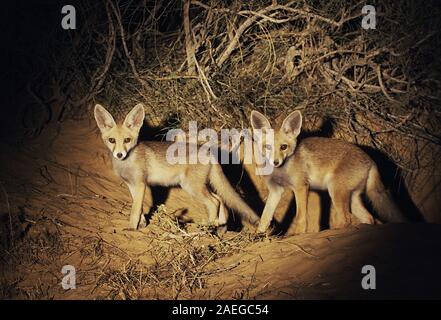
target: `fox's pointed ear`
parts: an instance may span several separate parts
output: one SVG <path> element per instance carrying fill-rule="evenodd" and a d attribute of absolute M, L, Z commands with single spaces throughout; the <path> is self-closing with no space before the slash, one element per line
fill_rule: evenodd
<path fill-rule="evenodd" d="M 144 108 L 143 104 L 140 103 L 135 106 L 127 115 L 124 121 L 124 124 L 127 128 L 139 130 L 142 126 L 144 122 L 145 114 Z"/>
<path fill-rule="evenodd" d="M 255 130 L 262 129 L 267 128 L 267 129 L 271 128 L 271 126 L 269 120 L 261 113 L 257 111 L 253 110 L 251 113 L 250 121 L 253 129 L 257 129 Z"/>
<path fill-rule="evenodd" d="M 300 133 L 302 125 L 302 116 L 300 111 L 296 110 L 289 114 L 284 120 L 281 127 L 283 131 L 287 134 L 291 134 L 297 137 Z"/>
<path fill-rule="evenodd" d="M 114 120 L 114 119 L 110 113 L 101 105 L 100 104 L 96 104 L 94 109 L 94 113 L 95 119 L 99 128 L 101 131 L 105 131 L 110 129 L 117 125 L 116 124 Z"/>

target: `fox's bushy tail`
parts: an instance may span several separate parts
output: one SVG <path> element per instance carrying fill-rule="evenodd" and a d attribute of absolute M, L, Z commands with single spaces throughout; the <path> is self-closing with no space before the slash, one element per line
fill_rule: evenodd
<path fill-rule="evenodd" d="M 369 199 L 373 207 L 381 219 L 387 222 L 406 222 L 407 220 L 397 206 L 391 197 L 390 193 L 386 190 L 382 182 L 377 166 L 373 165 L 370 169 L 368 175 L 366 186 L 366 192 Z"/>
<path fill-rule="evenodd" d="M 252 208 L 250 208 L 238 194 L 231 185 L 227 178 L 226 178 L 220 165 L 218 164 L 214 164 L 211 169 L 209 179 L 211 185 L 219 196 L 220 196 L 227 206 L 231 208 L 237 212 L 248 222 L 254 226 L 259 222 L 259 218 Z"/>

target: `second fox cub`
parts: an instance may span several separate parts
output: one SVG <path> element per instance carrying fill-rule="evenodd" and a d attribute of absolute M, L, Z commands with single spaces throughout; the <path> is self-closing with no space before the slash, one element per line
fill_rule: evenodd
<path fill-rule="evenodd" d="M 264 176 L 269 193 L 258 230 L 260 232 L 266 231 L 273 217 L 274 212 L 285 188 L 289 188 L 294 192 L 297 210 L 295 220 L 294 233 L 303 233 L 307 231 L 308 217 L 307 217 L 309 189 L 327 190 L 337 213 L 338 227 L 347 226 L 350 213 L 354 214 L 362 223 L 373 224 L 375 220 L 365 207 L 362 200 L 362 194 L 366 193 L 380 217 L 390 222 L 404 222 L 404 218 L 390 197 L 381 181 L 377 166 L 371 158 L 358 147 L 347 142 L 328 138 L 316 137 L 307 138 L 297 143 L 297 138 L 300 133 L 302 124 L 302 114 L 298 111 L 294 111 L 285 118 L 281 126 L 274 131 L 274 143 L 265 140 L 259 144 L 264 148 L 271 149 L 269 162 L 275 167 L 270 175 Z M 268 119 L 262 114 L 256 111 L 251 112 L 251 122 L 253 129 L 271 129 L 271 125 Z M 261 150 L 263 155 L 265 150 Z"/>
<path fill-rule="evenodd" d="M 138 103 L 128 114 L 122 124 L 117 124 L 110 113 L 100 105 L 96 105 L 94 111 L 95 118 L 105 144 L 111 152 L 113 167 L 116 173 L 122 178 L 129 188 L 133 200 L 129 225 L 131 229 L 137 229 L 140 222 L 145 223 L 143 212 L 143 200 L 146 195 L 148 207 L 144 208 L 147 213 L 152 205 L 152 198 L 150 186 L 154 185 L 165 186 L 180 186 L 189 194 L 200 201 L 205 205 L 208 215 L 208 223 L 224 226 L 227 222 L 227 214 L 222 201 L 242 215 L 249 222 L 255 225 L 258 221 L 258 217 L 254 212 L 241 198 L 235 191 L 225 176 L 219 164 L 169 164 L 166 158 L 167 151 L 172 142 L 165 142 L 151 141 L 138 143 L 139 132 L 144 122 L 145 113 L 142 105 Z M 216 193 L 209 191 L 208 184 L 212 187 Z"/>

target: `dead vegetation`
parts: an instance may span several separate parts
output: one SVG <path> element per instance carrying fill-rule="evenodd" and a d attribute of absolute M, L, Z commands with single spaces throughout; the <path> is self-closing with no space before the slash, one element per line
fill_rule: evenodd
<path fill-rule="evenodd" d="M 108 290 L 106 298 L 136 299 L 146 297 L 157 299 L 174 299 L 191 298 L 197 289 L 206 289 L 206 279 L 218 273 L 230 270 L 236 267 L 239 263 L 225 267 L 214 267 L 211 263 L 223 257 L 234 254 L 247 247 L 254 240 L 255 236 L 244 232 L 223 238 L 218 237 L 215 233 L 193 226 L 183 225 L 175 215 L 167 210 L 162 204 L 154 214 L 149 229 L 150 246 L 154 249 L 147 253 L 152 261 L 150 266 L 134 261 L 129 261 L 118 270 L 105 270 L 97 277 L 96 286 L 102 286 Z"/>
<path fill-rule="evenodd" d="M 361 26 L 363 2 L 334 0 L 325 2 L 303 1 L 256 1 L 250 2 L 196 1 L 187 0 L 143 2 L 105 1 L 92 4 L 81 4 L 78 12 L 83 13 L 85 22 L 72 40 L 71 50 L 58 55 L 53 64 L 52 95 L 47 101 L 57 101 L 58 109 L 52 111 L 53 118 L 59 120 L 69 117 L 88 117 L 94 101 L 104 102 L 121 113 L 139 101 L 145 104 L 149 123 L 153 126 L 185 126 L 188 120 L 197 120 L 202 127 L 248 127 L 248 114 L 253 107 L 271 116 L 294 109 L 301 109 L 306 116 L 308 129 L 318 129 L 325 119 L 331 121 L 339 135 L 351 141 L 376 148 L 391 157 L 400 168 L 410 171 L 418 168 L 419 162 L 401 147 L 403 142 L 414 149 L 440 143 L 439 121 L 440 85 L 438 74 L 440 49 L 439 6 L 430 1 L 420 6 L 411 1 L 373 3 L 376 9 L 376 29 L 364 30 Z M 390 144 L 391 136 L 400 141 L 397 145 Z"/>

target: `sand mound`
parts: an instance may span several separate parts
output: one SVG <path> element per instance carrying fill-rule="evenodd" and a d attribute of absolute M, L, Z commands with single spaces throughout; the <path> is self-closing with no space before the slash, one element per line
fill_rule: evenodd
<path fill-rule="evenodd" d="M 131 198 L 126 187 L 113 175 L 105 149 L 93 124 L 66 121 L 61 130 L 46 131 L 37 139 L 26 145 L 3 145 L 0 157 L 1 200 L 1 297 L 27 299 L 110 299 L 159 299 L 226 298 L 245 299 L 264 298 L 275 299 L 328 298 L 396 298 L 441 297 L 439 288 L 441 284 L 440 268 L 441 226 L 428 224 L 356 226 L 343 230 L 331 230 L 296 236 L 272 237 L 257 237 L 246 230 L 239 232 L 228 231 L 222 239 L 198 223 L 204 218 L 204 208 L 178 189 L 171 190 L 164 204 L 158 207 L 146 228 L 135 232 L 126 230 Z M 361 289 L 362 267 L 369 264 L 375 266 L 377 273 L 377 289 L 368 291 Z M 77 274 L 76 290 L 64 290 L 61 285 L 62 276 L 61 270 L 64 265 L 75 266 Z"/>

